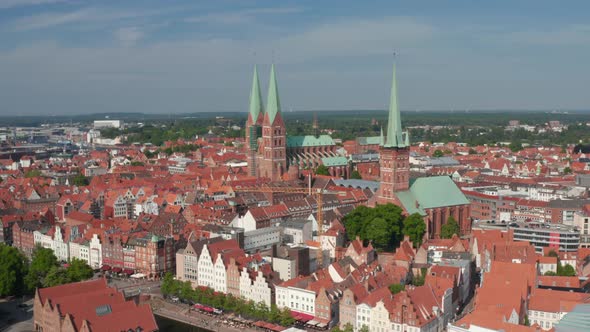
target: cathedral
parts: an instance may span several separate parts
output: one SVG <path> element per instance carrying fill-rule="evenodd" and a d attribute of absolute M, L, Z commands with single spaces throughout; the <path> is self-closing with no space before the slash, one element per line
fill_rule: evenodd
<path fill-rule="evenodd" d="M 300 169 L 316 169 L 320 164 L 328 167 L 331 175 L 346 178 L 349 174 L 348 159 L 337 152 L 337 147 L 331 136 L 318 134 L 302 136 L 288 136 L 281 110 L 278 88 L 274 64 L 271 69 L 267 98 L 266 109 L 263 104 L 258 75 L 256 67 L 254 69 L 248 116 L 245 127 L 248 169 L 249 175 L 276 181 L 298 178 Z"/>
<path fill-rule="evenodd" d="M 403 208 L 406 214 L 418 213 L 422 216 L 426 224 L 426 238 L 439 238 L 442 227 L 452 215 L 459 225 L 461 234 L 467 234 L 471 231 L 470 208 L 470 203 L 453 181 L 447 176 L 422 177 L 411 180 L 409 159 L 410 149 L 410 143 L 409 132 L 402 131 L 400 112 L 398 108 L 396 69 L 394 64 L 386 137 L 382 132 L 379 141 L 379 156 L 380 184 L 376 194 L 376 204 L 382 204 L 393 203 Z"/>

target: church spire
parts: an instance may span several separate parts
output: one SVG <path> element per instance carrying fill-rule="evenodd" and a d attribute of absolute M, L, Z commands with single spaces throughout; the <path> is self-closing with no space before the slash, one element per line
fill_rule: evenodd
<path fill-rule="evenodd" d="M 256 64 L 254 67 L 254 71 L 252 83 L 252 87 L 250 97 L 249 114 L 251 115 L 252 121 L 255 124 L 258 119 L 259 115 L 264 112 L 261 94 Z"/>
<path fill-rule="evenodd" d="M 398 108 L 397 92 L 396 71 L 396 66 L 394 62 L 393 69 L 393 74 L 390 101 L 388 121 L 387 130 L 387 136 L 386 141 L 384 145 L 386 147 L 402 147 L 406 145 L 402 137 L 402 133 L 401 120 L 400 112 Z"/>
<path fill-rule="evenodd" d="M 280 101 L 277 86 L 274 63 L 271 67 L 270 79 L 269 84 L 267 100 L 267 114 L 269 118 L 269 123 L 272 124 L 277 114 L 281 113 L 280 105 Z"/>
<path fill-rule="evenodd" d="M 379 145 L 382 146 L 385 144 L 384 139 L 384 135 L 383 128 L 381 125 L 380 132 L 380 138 Z"/>

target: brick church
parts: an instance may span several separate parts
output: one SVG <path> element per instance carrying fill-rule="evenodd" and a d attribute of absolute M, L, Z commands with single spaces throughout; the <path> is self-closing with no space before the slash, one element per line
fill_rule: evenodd
<path fill-rule="evenodd" d="M 446 223 L 450 215 L 458 221 L 462 235 L 471 231 L 470 208 L 470 203 L 453 181 L 447 176 L 424 177 L 410 180 L 410 167 L 409 162 L 410 144 L 409 133 L 402 131 L 400 112 L 398 108 L 396 74 L 394 65 L 386 136 L 381 132 L 379 150 L 380 160 L 379 164 L 381 180 L 376 195 L 376 204 L 392 203 L 402 207 L 407 214 L 419 213 L 424 219 L 427 226 L 426 237 L 439 239 L 442 225 Z"/>
<path fill-rule="evenodd" d="M 249 112 L 245 127 L 246 131 L 246 140 L 248 171 L 250 175 L 275 181 L 294 179 L 299 176 L 300 169 L 314 169 L 321 165 L 328 167 L 330 175 L 347 178 L 349 174 L 349 167 L 347 158 L 337 153 L 337 147 L 330 135 L 320 135 L 317 130 L 315 135 L 297 136 L 289 136 L 282 115 L 274 64 L 271 68 L 266 107 L 263 106 L 257 70 L 255 66 L 250 97 Z"/>

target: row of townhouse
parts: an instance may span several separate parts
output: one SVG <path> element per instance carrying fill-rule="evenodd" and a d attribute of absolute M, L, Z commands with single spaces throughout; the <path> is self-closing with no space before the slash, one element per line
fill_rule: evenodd
<path fill-rule="evenodd" d="M 176 279 L 190 281 L 193 287 L 202 286 L 212 288 L 214 291 L 229 294 L 259 303 L 263 303 L 270 307 L 274 302 L 274 288 L 279 279 L 278 274 L 271 270 L 271 265 L 259 255 L 248 255 L 239 246 L 238 242 L 234 239 L 226 240 L 219 237 L 208 239 L 197 240 L 190 236 L 185 248 L 178 250 L 176 254 Z"/>
<path fill-rule="evenodd" d="M 339 326 L 343 328 L 350 324 L 357 332 L 365 327 L 372 331 L 441 331 L 454 312 L 454 307 L 452 302 L 453 292 L 452 286 L 441 286 L 431 282 L 419 287 L 407 286 L 400 293 L 392 294 L 388 287 L 391 283 L 404 283 L 409 270 L 399 266 L 382 266 L 377 263 L 357 265 L 348 257 L 310 276 L 300 276 L 276 286 L 277 307 L 287 308 L 311 326 L 324 327 Z"/>
<path fill-rule="evenodd" d="M 47 221 L 37 221 L 25 222 L 19 221 L 13 226 L 14 246 L 30 257 L 36 246 L 52 249 L 59 261 L 67 262 L 74 258 L 83 260 L 94 269 L 111 270 L 115 272 L 140 273 L 150 277 L 157 277 L 168 271 L 174 271 L 175 238 L 170 236 L 161 236 L 145 231 L 138 231 L 123 235 L 121 229 L 111 228 L 95 228 L 90 225 L 69 225 L 57 224 Z"/>

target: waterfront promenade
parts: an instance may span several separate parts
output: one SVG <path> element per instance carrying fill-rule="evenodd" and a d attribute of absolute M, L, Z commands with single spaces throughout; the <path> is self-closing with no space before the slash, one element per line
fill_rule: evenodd
<path fill-rule="evenodd" d="M 260 329 L 245 327 L 232 326 L 222 322 L 225 320 L 225 316 L 212 317 L 202 313 L 192 310 L 187 305 L 174 304 L 167 302 L 160 298 L 155 297 L 150 302 L 154 314 L 160 316 L 177 321 L 206 330 L 213 331 L 247 332 L 260 332 Z"/>

